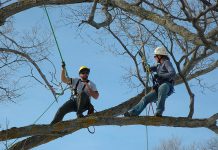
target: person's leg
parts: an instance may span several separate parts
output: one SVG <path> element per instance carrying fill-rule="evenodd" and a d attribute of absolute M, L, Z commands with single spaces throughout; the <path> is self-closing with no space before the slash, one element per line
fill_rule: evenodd
<path fill-rule="evenodd" d="M 93 114 L 95 109 L 94 108 L 94 107 L 91 103 L 91 101 L 88 107 L 88 110 L 87 115 Z"/>
<path fill-rule="evenodd" d="M 158 89 L 158 99 L 157 103 L 156 116 L 162 116 L 162 114 L 165 108 L 165 101 L 170 90 L 170 85 L 166 83 L 163 83 L 163 85 L 162 83 Z"/>
<path fill-rule="evenodd" d="M 151 102 L 155 102 L 157 99 L 157 93 L 154 91 L 152 91 L 150 92 L 141 99 L 139 103 L 132 108 L 129 112 L 129 115 L 132 116 L 137 116 L 143 111 L 147 104 L 149 104 Z"/>
<path fill-rule="evenodd" d="M 83 92 L 80 94 L 79 95 L 77 99 L 77 116 L 79 117 L 83 117 L 83 114 L 82 113 L 87 110 L 89 109 L 90 103 L 90 99 L 88 95 L 84 92 Z"/>
<path fill-rule="evenodd" d="M 75 111 L 75 113 L 77 109 L 76 106 L 76 102 L 73 100 L 71 99 L 69 100 L 60 107 L 57 112 L 52 122 L 50 123 L 53 124 L 54 124 L 58 122 L 62 121 L 62 120 L 67 113 Z"/>

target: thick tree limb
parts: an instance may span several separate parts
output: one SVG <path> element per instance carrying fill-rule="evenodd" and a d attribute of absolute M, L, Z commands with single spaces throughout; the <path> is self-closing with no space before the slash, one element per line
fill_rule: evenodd
<path fill-rule="evenodd" d="M 38 135 L 57 135 L 61 133 L 71 131 L 75 131 L 79 128 L 86 128 L 90 126 L 116 125 L 120 126 L 129 125 L 138 125 L 159 126 L 181 127 L 193 128 L 202 127 L 210 128 L 209 127 L 216 125 L 216 119 L 218 119 L 218 114 L 216 114 L 212 116 L 212 117 L 204 119 L 191 119 L 184 117 L 174 118 L 176 117 L 153 117 L 149 116 L 131 117 L 104 117 L 98 116 L 100 117 L 93 116 L 61 122 L 54 125 L 32 125 L 24 127 L 18 128 L 13 128 L 6 130 L 0 131 L 0 141 L 1 141 L 29 136 Z M 218 134 L 218 132 L 214 132 Z"/>
<path fill-rule="evenodd" d="M 164 17 L 152 12 L 146 10 L 142 8 L 137 6 L 133 6 L 127 3 L 122 0 L 116 0 L 118 1 L 114 1 L 114 6 L 118 7 L 125 11 L 133 14 L 142 18 L 146 20 L 149 20 L 160 25 L 165 27 L 171 31 L 176 33 L 180 35 L 185 38 L 185 39 L 194 43 L 197 45 L 202 45 L 203 43 L 196 34 L 195 34 L 191 32 L 185 28 L 174 23 L 170 20 Z"/>
<path fill-rule="evenodd" d="M 123 10 L 132 14 L 140 17 L 146 20 L 149 20 L 162 26 L 163 26 L 171 31 L 180 35 L 186 40 L 191 42 L 196 45 L 200 46 L 205 44 L 199 37 L 197 34 L 193 33 L 184 27 L 176 24 L 169 19 L 159 15 L 150 11 L 148 11 L 138 6 L 132 5 L 122 0 L 110 0 L 110 6 L 117 7 Z M 93 2 L 93 0 L 73 0 L 75 1 L 69 0 L 55 0 L 57 1 L 49 0 L 45 1 L 43 0 L 39 0 L 31 1 L 25 0 L 23 1 L 14 3 L 5 7 L 0 9 L 0 16 L 1 20 L 0 21 L 0 25 L 2 25 L 8 17 L 25 10 L 45 4 L 46 5 L 57 5 L 74 4 L 86 2 Z M 210 48 L 218 52 L 218 46 L 212 44 L 211 43 Z"/>
<path fill-rule="evenodd" d="M 2 140 L 11 139 L 15 138 L 36 135 L 34 138 L 34 142 L 35 144 L 37 140 L 41 144 L 43 144 L 46 140 L 49 141 L 53 139 L 53 138 L 57 138 L 62 134 L 69 134 L 74 132 L 78 130 L 79 129 L 86 128 L 90 126 L 116 125 L 120 126 L 133 125 L 140 125 L 159 126 L 182 127 L 193 128 L 204 127 L 209 129 L 218 134 L 218 128 L 216 125 L 216 121 L 218 118 L 218 114 L 216 114 L 211 117 L 206 119 L 190 119 L 181 117 L 177 118 L 171 117 L 148 117 L 150 116 L 142 117 L 121 117 L 123 118 L 115 117 L 107 117 L 99 116 L 101 117 L 92 116 L 84 118 L 72 120 L 70 121 L 64 121 L 56 124 L 52 126 L 50 125 L 33 125 L 20 128 L 14 128 L 3 131 L 0 132 L 0 138 L 1 142 Z M 33 139 L 29 138 L 25 141 L 25 144 L 21 142 L 20 144 L 16 144 L 12 149 L 17 149 L 22 146 L 25 150 L 31 148 L 29 142 L 32 146 L 32 142 L 29 140 L 33 141 Z M 51 135 L 55 135 L 52 138 Z M 44 135 L 42 136 L 39 135 Z"/>
<path fill-rule="evenodd" d="M 21 0 L 23 1 L 13 3 L 7 6 L 0 9 L 0 25 L 3 25 L 6 19 L 18 13 L 31 8 L 44 5 L 57 5 L 74 4 L 86 2 L 93 2 L 93 0 L 61 0 L 29 0 Z"/>

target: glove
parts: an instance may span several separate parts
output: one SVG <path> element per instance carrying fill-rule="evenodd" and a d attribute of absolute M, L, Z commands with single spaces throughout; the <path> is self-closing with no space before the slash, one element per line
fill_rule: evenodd
<path fill-rule="evenodd" d="M 151 66 L 150 68 L 149 66 L 150 72 L 156 72 L 157 68 L 157 66 Z"/>
<path fill-rule="evenodd" d="M 146 72 L 152 72 L 152 69 L 149 67 L 147 67 L 146 70 Z"/>
<path fill-rule="evenodd" d="M 155 90 L 156 93 L 158 93 L 158 90 L 159 86 L 160 85 L 156 84 L 154 85 L 153 85 L 152 89 Z"/>
<path fill-rule="evenodd" d="M 62 67 L 64 70 L 66 66 L 64 61 L 63 60 L 61 67 L 62 65 Z"/>
<path fill-rule="evenodd" d="M 158 74 L 154 74 L 154 80 L 157 80 L 159 78 Z"/>

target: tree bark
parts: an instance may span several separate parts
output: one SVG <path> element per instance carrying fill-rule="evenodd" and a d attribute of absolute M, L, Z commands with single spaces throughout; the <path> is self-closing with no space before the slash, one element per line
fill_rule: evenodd
<path fill-rule="evenodd" d="M 93 2 L 94 0 L 62 0 L 30 0 L 21 0 L 23 1 L 13 3 L 7 6 L 0 9 L 0 25 L 3 25 L 6 19 L 18 13 L 26 10 L 32 8 L 45 5 L 60 5 L 75 4 L 87 2 Z"/>
<path fill-rule="evenodd" d="M 209 129 L 218 134 L 218 128 L 216 125 L 216 121 L 218 118 L 218 113 L 209 118 L 203 119 L 193 119 L 181 117 L 177 118 L 173 117 L 152 117 L 148 116 L 134 117 L 114 117 L 92 116 L 74 120 L 61 122 L 54 125 L 33 125 L 20 128 L 14 128 L 3 131 L 0 132 L 0 140 L 3 140 L 23 137 L 28 136 L 34 136 L 21 141 L 14 145 L 9 150 L 16 150 L 21 148 L 25 149 L 29 149 L 34 147 L 48 142 L 55 139 L 74 132 L 80 129 L 89 127 L 90 126 L 114 125 L 120 126 L 133 125 L 138 125 L 157 126 L 180 127 L 195 128 L 204 127 Z"/>
<path fill-rule="evenodd" d="M 120 126 L 133 125 L 137 125 L 158 126 L 181 127 L 193 128 L 204 127 L 208 128 L 213 126 L 216 125 L 216 119 L 218 119 L 218 114 L 216 114 L 212 116 L 213 117 L 202 119 L 193 119 L 185 117 L 166 117 L 168 116 L 162 117 L 145 116 L 133 117 L 116 117 L 92 116 L 83 118 L 60 122 L 54 125 L 32 125 L 19 128 L 13 128 L 6 130 L 0 131 L 0 141 L 8 140 L 16 138 L 27 137 L 25 136 L 42 135 L 59 135 L 60 133 L 69 132 L 69 131 L 74 132 L 79 129 L 86 128 L 90 126 L 114 125 Z M 214 132 L 218 134 L 216 130 L 213 130 Z"/>

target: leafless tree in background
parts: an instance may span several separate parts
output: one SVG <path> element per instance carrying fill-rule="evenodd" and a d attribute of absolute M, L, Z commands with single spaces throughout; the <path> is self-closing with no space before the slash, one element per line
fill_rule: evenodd
<path fill-rule="evenodd" d="M 216 137 L 210 139 L 206 141 L 204 141 L 197 143 L 196 142 L 191 144 L 187 145 L 182 144 L 182 140 L 177 137 L 174 137 L 170 138 L 171 139 L 161 141 L 159 145 L 155 148 L 153 149 L 156 150 L 214 150 L 218 149 L 218 138 Z"/>

